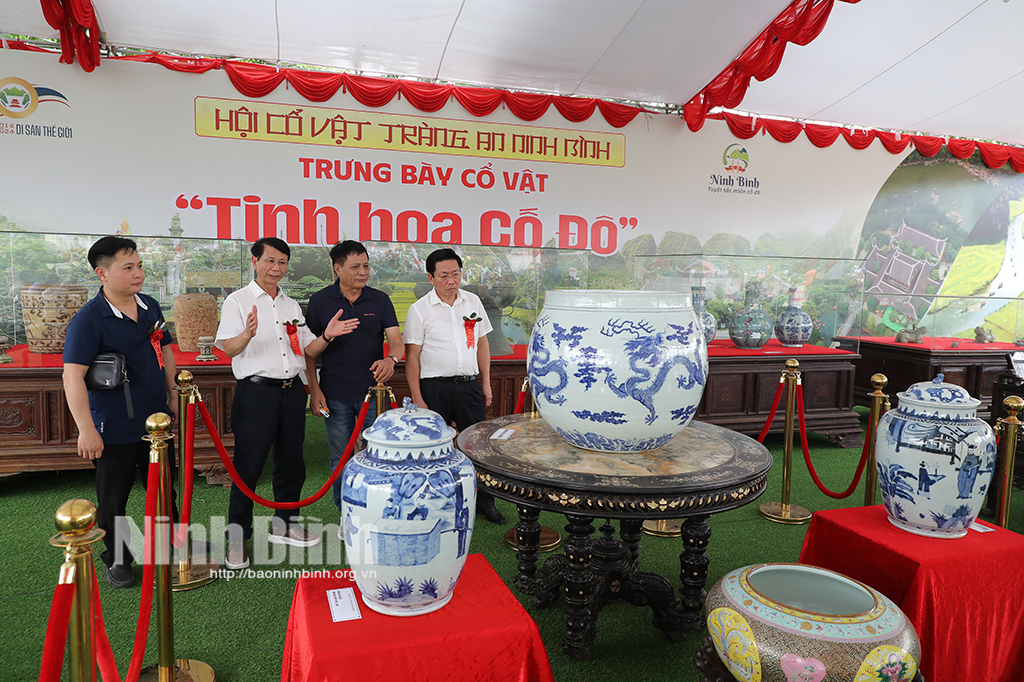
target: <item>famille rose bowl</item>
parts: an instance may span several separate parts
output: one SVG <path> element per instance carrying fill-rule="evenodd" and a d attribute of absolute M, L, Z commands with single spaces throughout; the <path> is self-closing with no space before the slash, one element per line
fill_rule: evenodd
<path fill-rule="evenodd" d="M 910 682 L 916 676 L 921 647 L 912 624 L 891 600 L 869 587 L 840 574 L 813 566 L 794 564 L 761 564 L 739 568 L 729 573 L 709 592 L 706 602 L 707 624 L 718 657 L 736 680 L 747 682 Z"/>

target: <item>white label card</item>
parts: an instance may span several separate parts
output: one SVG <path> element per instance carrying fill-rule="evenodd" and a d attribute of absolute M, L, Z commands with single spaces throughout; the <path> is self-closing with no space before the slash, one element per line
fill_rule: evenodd
<path fill-rule="evenodd" d="M 333 622 L 339 622 L 357 619 L 361 619 L 361 614 L 359 609 L 358 600 L 352 587 L 333 589 L 326 591 Z"/>
<path fill-rule="evenodd" d="M 983 526 L 976 522 L 972 522 L 969 527 L 971 529 L 976 531 L 985 533 L 992 532 L 997 529 L 991 527 Z"/>
<path fill-rule="evenodd" d="M 515 433 L 515 429 L 501 428 L 493 432 L 490 437 L 491 439 L 504 440 L 508 439 Z"/>

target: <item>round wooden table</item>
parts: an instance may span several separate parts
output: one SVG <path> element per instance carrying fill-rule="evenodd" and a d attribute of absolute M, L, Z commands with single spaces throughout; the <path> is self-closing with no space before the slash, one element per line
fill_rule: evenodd
<path fill-rule="evenodd" d="M 754 439 L 721 427 L 694 421 L 678 436 L 658 450 L 633 453 L 604 453 L 580 449 L 566 443 L 539 417 L 508 415 L 477 423 L 459 434 L 456 444 L 474 463 L 480 488 L 517 505 L 518 589 L 534 596 L 534 606 L 550 605 L 562 590 L 567 623 L 562 643 L 564 653 L 581 660 L 590 658 L 598 613 L 605 602 L 620 600 L 653 608 L 655 625 L 674 641 L 703 629 L 703 610 L 709 560 L 705 551 L 710 538 L 709 515 L 749 504 L 763 492 L 773 460 L 770 452 Z M 642 523 L 647 519 L 686 519 L 682 526 L 681 600 L 666 577 L 637 570 Z M 550 557 L 537 569 L 541 510 L 565 514 L 567 522 L 564 554 Z M 594 519 L 606 519 L 596 540 L 592 539 Z M 618 539 L 610 519 L 621 520 Z"/>

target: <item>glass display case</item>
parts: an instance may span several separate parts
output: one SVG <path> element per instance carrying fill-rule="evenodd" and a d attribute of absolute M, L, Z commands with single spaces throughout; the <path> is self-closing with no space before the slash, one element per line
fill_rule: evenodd
<path fill-rule="evenodd" d="M 951 296 L 887 294 L 869 290 L 865 296 L 864 310 L 858 325 L 849 331 L 862 339 L 889 340 L 894 342 L 918 344 L 931 349 L 943 348 L 950 349 L 971 347 L 975 344 L 1001 344 L 1011 348 L 1024 334 L 1024 322 L 1021 318 L 1021 299 L 995 296 Z"/>
<path fill-rule="evenodd" d="M 0 232 L 0 334 L 12 346 L 30 344 L 32 352 L 58 355 L 63 345 L 63 327 L 74 311 L 97 293 L 101 284 L 87 262 L 87 251 L 99 236 Z M 493 356 L 523 355 L 533 324 L 543 304 L 543 291 L 556 288 L 632 288 L 621 257 L 592 257 L 588 251 L 455 246 L 464 262 L 463 287 L 481 296 L 496 333 L 490 337 Z M 218 311 L 226 295 L 250 282 L 249 244 L 241 241 L 189 239 L 169 237 L 131 237 L 137 242 L 147 275 L 143 291 L 159 301 L 176 340 L 175 300 L 183 294 L 208 293 L 216 298 Z M 389 293 L 402 326 L 409 306 L 429 290 L 424 260 L 436 245 L 367 242 L 371 269 L 370 285 Z M 334 281 L 328 247 L 293 245 L 287 275 L 280 286 L 304 307 L 311 295 Z M 601 263 L 592 268 L 592 258 Z"/>
<path fill-rule="evenodd" d="M 850 259 L 774 257 L 704 254 L 635 256 L 633 273 L 635 285 L 642 289 L 690 292 L 692 287 L 704 287 L 706 309 L 714 315 L 718 323 L 717 340 L 728 340 L 729 321 L 744 305 L 749 283 L 756 283 L 756 302 L 775 320 L 793 304 L 808 314 L 813 322 L 808 344 L 824 347 L 834 346 L 837 337 L 850 335 L 850 330 L 856 327 L 863 300 L 863 261 Z M 856 352 L 855 340 L 846 349 Z"/>

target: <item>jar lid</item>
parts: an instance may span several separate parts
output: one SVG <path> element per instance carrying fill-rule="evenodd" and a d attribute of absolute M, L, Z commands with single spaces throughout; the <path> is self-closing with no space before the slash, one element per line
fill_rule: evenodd
<path fill-rule="evenodd" d="M 901 401 L 906 400 L 939 405 L 977 407 L 982 402 L 972 397 L 965 389 L 957 385 L 943 382 L 944 376 L 941 372 L 932 381 L 919 382 L 912 385 L 905 391 L 897 394 Z"/>
<path fill-rule="evenodd" d="M 413 444 L 419 446 L 448 441 L 452 440 L 456 434 L 455 430 L 443 421 L 442 417 L 436 412 L 416 406 L 410 397 L 406 397 L 401 408 L 389 410 L 378 416 L 371 427 L 363 432 L 363 438 L 377 444 Z"/>

